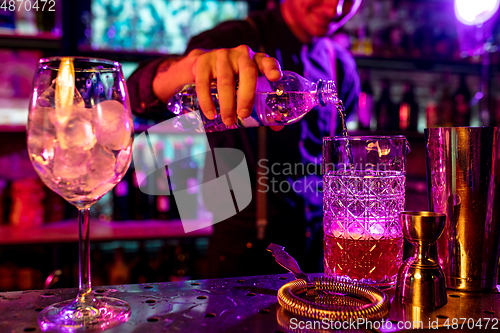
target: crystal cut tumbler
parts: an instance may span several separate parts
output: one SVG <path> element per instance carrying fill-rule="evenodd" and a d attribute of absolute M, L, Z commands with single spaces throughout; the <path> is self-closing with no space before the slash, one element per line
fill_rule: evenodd
<path fill-rule="evenodd" d="M 323 219 L 324 237 L 324 273 L 328 276 L 339 276 L 379 286 L 391 286 L 395 284 L 399 267 L 402 263 L 403 253 L 403 235 L 398 216 L 399 212 L 404 210 L 405 200 L 406 155 L 411 150 L 405 136 L 362 136 L 360 137 L 323 137 L 323 178 L 324 188 L 323 205 L 324 215 Z"/>

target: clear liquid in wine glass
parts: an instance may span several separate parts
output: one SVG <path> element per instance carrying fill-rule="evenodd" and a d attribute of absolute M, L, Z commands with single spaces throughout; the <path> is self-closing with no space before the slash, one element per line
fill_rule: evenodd
<path fill-rule="evenodd" d="M 79 209 L 79 291 L 76 298 L 48 306 L 38 316 L 39 325 L 43 331 L 60 332 L 73 332 L 99 330 L 115 326 L 128 320 L 130 313 L 130 306 L 124 301 L 112 297 L 95 295 L 91 289 L 89 227 L 89 208 L 116 185 L 123 177 L 130 165 L 132 155 L 133 125 L 128 95 L 120 64 L 109 60 L 86 58 L 55 57 L 40 60 L 34 83 L 28 121 L 27 144 L 28 152 L 33 165 L 43 183 Z"/>
<path fill-rule="evenodd" d="M 98 200 L 119 182 L 130 165 L 132 154 L 132 139 L 133 123 L 130 112 L 124 112 L 126 106 L 119 100 L 104 100 L 94 105 L 89 105 L 83 101 L 79 91 L 75 89 L 74 104 L 56 108 L 55 87 L 56 83 L 54 79 L 53 84 L 39 96 L 30 112 L 28 138 L 28 150 L 33 164 L 38 174 L 47 186 L 71 203 L 80 208 L 89 207 Z"/>

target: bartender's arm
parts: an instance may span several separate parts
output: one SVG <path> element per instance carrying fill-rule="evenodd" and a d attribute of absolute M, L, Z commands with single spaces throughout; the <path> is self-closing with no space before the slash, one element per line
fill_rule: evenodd
<path fill-rule="evenodd" d="M 211 96 L 210 85 L 212 80 L 216 79 L 221 116 L 224 123 L 229 126 L 235 124 L 237 116 L 244 118 L 249 117 L 252 111 L 258 75 L 263 73 L 270 81 L 278 81 L 282 76 L 280 66 L 277 60 L 262 53 L 255 53 L 247 46 L 241 45 L 235 48 L 225 49 L 206 50 L 196 49 L 189 52 L 187 56 L 176 59 L 167 59 L 159 65 L 152 83 L 153 92 L 162 102 L 166 102 L 175 92 L 182 85 L 195 82 L 196 92 L 201 109 L 207 118 L 214 119 L 216 111 Z M 235 77 L 239 78 L 237 101 L 235 101 Z"/>
<path fill-rule="evenodd" d="M 182 86 L 186 84 L 195 83 L 198 97 L 202 111 L 210 119 L 214 118 L 215 108 L 210 95 L 210 84 L 212 80 L 217 79 L 217 85 L 220 109 L 223 122 L 228 125 L 234 124 L 237 116 L 244 117 L 250 115 L 252 111 L 256 85 L 258 75 L 265 75 L 270 81 L 278 81 L 282 75 L 279 61 L 255 50 L 260 50 L 260 37 L 250 23 L 245 20 L 237 20 L 224 22 L 212 29 L 193 37 L 188 44 L 184 56 L 172 55 L 144 63 L 126 80 L 130 92 L 132 108 L 135 114 L 149 118 L 164 119 L 173 116 L 166 111 L 165 102 Z M 235 101 L 235 77 L 239 80 L 237 101 Z"/>

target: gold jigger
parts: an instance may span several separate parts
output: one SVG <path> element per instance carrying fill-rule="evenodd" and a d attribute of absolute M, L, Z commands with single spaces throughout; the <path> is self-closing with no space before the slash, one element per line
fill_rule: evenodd
<path fill-rule="evenodd" d="M 406 260 L 400 268 L 398 273 L 396 291 L 396 300 L 401 304 L 412 305 L 427 309 L 434 309 L 442 306 L 447 303 L 446 285 L 444 274 L 437 261 L 428 256 L 428 251 L 430 246 L 435 243 L 443 231 L 446 220 L 446 215 L 438 213 L 421 211 L 406 211 L 399 213 L 400 220 L 403 230 L 404 237 L 415 247 L 415 253 L 413 257 Z"/>

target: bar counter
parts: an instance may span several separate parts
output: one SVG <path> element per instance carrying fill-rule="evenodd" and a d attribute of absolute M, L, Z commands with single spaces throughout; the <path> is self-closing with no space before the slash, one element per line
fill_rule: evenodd
<path fill-rule="evenodd" d="M 293 275 L 286 273 L 278 275 L 271 275 L 176 282 L 98 287 L 93 288 L 97 295 L 106 295 L 127 301 L 131 307 L 131 316 L 127 322 L 106 331 L 111 332 L 254 332 L 324 332 L 326 326 L 317 320 L 317 329 L 310 330 L 305 327 L 314 327 L 314 321 L 307 324 L 307 320 L 282 310 L 277 300 L 277 291 L 284 284 L 293 280 Z M 448 290 L 448 303 L 435 311 L 427 313 L 418 308 L 402 309 L 393 303 L 388 317 L 384 320 L 385 325 L 377 329 L 374 325 L 345 330 L 351 332 L 391 332 L 409 329 L 429 328 L 429 324 L 438 330 L 452 330 L 452 325 L 458 321 L 458 329 L 473 328 L 486 331 L 500 329 L 500 299 L 499 287 L 491 293 L 467 293 Z M 77 288 L 8 292 L 0 292 L 0 332 L 40 332 L 37 322 L 37 314 L 45 307 L 54 303 L 76 297 Z M 385 291 L 392 301 L 394 288 Z"/>

